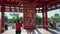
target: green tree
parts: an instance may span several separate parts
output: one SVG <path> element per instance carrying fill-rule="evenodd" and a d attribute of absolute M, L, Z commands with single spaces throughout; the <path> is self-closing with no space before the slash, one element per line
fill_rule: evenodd
<path fill-rule="evenodd" d="M 60 18 L 59 17 L 58 22 L 60 22 Z"/>
<path fill-rule="evenodd" d="M 4 17 L 5 22 L 8 22 L 8 18 L 5 14 Z"/>
<path fill-rule="evenodd" d="M 23 17 L 19 17 L 19 14 L 13 13 L 11 14 L 10 14 L 13 18 L 13 23 L 16 23 L 17 21 L 18 20 L 22 22 L 23 24 Z"/>
<path fill-rule="evenodd" d="M 8 19 L 8 23 L 13 23 L 13 19 Z"/>
<path fill-rule="evenodd" d="M 36 20 L 37 24 L 41 24 L 42 22 L 42 18 L 40 16 L 36 15 Z"/>
<path fill-rule="evenodd" d="M 55 18 L 59 17 L 59 14 L 57 13 L 56 12 L 54 16 Z"/>
<path fill-rule="evenodd" d="M 59 22 L 59 18 L 60 18 L 58 13 L 55 13 L 54 18 L 57 22 Z"/>
<path fill-rule="evenodd" d="M 60 15 L 57 13 L 55 13 L 54 16 L 50 16 L 54 18 L 50 18 L 53 19 L 55 20 L 53 21 L 60 22 Z"/>
<path fill-rule="evenodd" d="M 23 25 L 23 17 L 19 17 L 21 18 L 19 19 Z"/>
<path fill-rule="evenodd" d="M 18 22 L 16 21 L 19 20 L 19 14 L 13 13 L 9 15 L 13 17 L 13 23 L 14 23 Z"/>
<path fill-rule="evenodd" d="M 51 19 L 49 17 L 48 19 L 48 23 L 49 23 Z"/>

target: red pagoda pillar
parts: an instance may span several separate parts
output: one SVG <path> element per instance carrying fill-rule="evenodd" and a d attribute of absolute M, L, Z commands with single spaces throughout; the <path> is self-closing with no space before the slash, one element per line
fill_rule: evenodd
<path fill-rule="evenodd" d="M 42 22 L 44 30 L 45 28 L 45 15 L 44 10 L 45 12 L 44 7 L 44 5 L 42 5 Z"/>
<path fill-rule="evenodd" d="M 1 7 L 2 5 L 1 12 L 1 33 L 5 32 L 4 31 L 4 16 L 5 6 L 3 2 L 2 4 Z"/>
<path fill-rule="evenodd" d="M 44 12 L 42 12 L 42 19 L 43 27 L 45 30 L 45 26 L 43 25 L 45 25 L 44 18 Z"/>
<path fill-rule="evenodd" d="M 47 30 L 48 28 L 48 21 L 47 12 L 48 8 L 44 5 L 42 5 L 42 16 L 43 28 Z"/>
<path fill-rule="evenodd" d="M 48 21 L 47 12 L 45 12 L 45 29 L 48 30 Z"/>
<path fill-rule="evenodd" d="M 48 9 L 46 5 L 45 8 L 45 29 L 48 30 L 48 22 L 47 11 Z"/>

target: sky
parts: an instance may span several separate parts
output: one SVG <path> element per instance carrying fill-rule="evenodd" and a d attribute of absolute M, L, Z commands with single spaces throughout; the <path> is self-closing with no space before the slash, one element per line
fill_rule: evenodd
<path fill-rule="evenodd" d="M 56 13 L 60 15 L 60 9 L 56 9 L 56 10 L 49 11 L 48 14 L 49 19 L 52 15 L 53 17 L 55 13 Z"/>
<path fill-rule="evenodd" d="M 54 16 L 55 13 L 58 13 L 60 16 L 60 9 L 55 9 L 57 10 L 48 11 L 47 14 L 49 18 L 52 16 Z M 8 14 L 12 13 L 11 14 L 14 12 L 5 12 L 5 16 L 6 14 L 9 19 L 13 17 Z M 23 17 L 23 13 L 16 12 L 14 13 L 19 14 L 19 17 Z M 42 13 L 36 13 L 37 15 L 42 17 Z M 0 13 L 0 19 L 1 17 L 1 11 Z"/>

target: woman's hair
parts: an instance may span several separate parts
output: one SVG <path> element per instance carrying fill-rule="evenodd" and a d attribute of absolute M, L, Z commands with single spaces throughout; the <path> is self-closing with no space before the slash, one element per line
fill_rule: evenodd
<path fill-rule="evenodd" d="M 17 22 L 21 23 L 21 21 L 17 20 Z"/>
<path fill-rule="evenodd" d="M 16 21 L 19 22 L 19 20 Z"/>

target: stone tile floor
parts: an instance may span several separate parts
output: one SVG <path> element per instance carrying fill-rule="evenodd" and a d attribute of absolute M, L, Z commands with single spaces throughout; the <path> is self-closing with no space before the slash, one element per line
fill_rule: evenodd
<path fill-rule="evenodd" d="M 38 28 L 34 30 L 34 34 L 60 34 L 60 31 L 59 31 L 52 29 L 46 30 L 42 28 Z M 1 34 L 15 34 L 15 29 L 10 29 L 12 30 L 7 30 L 3 33 Z M 21 34 L 27 34 L 27 31 L 24 29 L 23 28 Z"/>

